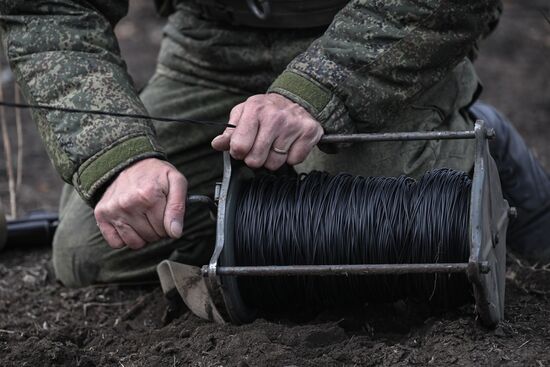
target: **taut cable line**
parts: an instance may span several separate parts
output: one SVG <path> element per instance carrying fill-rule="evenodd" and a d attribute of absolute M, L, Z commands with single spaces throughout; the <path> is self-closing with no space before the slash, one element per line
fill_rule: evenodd
<path fill-rule="evenodd" d="M 163 122 L 192 123 L 190 124 L 207 125 L 229 127 L 233 128 L 237 126 L 223 122 L 207 121 L 185 118 L 177 118 L 153 116 L 145 114 L 137 114 L 91 109 L 82 109 L 65 107 L 61 107 L 49 105 L 19 103 L 1 100 L 0 101 L 0 106 L 21 109 L 34 109 L 51 111 L 71 113 L 88 114 L 104 116 L 141 119 L 146 119 Z"/>

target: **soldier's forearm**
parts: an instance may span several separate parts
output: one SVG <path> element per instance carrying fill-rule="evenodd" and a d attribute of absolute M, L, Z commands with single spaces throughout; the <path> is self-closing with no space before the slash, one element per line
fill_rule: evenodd
<path fill-rule="evenodd" d="M 319 119 L 327 132 L 349 132 L 355 128 L 353 121 L 361 123 L 363 128 L 380 128 L 409 104 L 411 100 L 444 78 L 459 63 L 466 57 L 477 40 L 487 32 L 488 24 L 494 20 L 495 10 L 501 1 L 495 0 L 470 0 L 376 1 L 352 0 L 336 17 L 323 36 L 312 44 L 307 51 L 297 57 L 269 90 L 282 94 L 307 108 L 312 115 Z"/>
<path fill-rule="evenodd" d="M 93 1 L 85 2 L 69 0 L 54 1 L 10 1 L 0 4 L 0 23 L 3 41 L 10 64 L 26 98 L 33 103 L 79 108 L 134 113 L 147 113 L 139 99 L 119 53 L 118 45 L 112 28 L 118 19 L 126 13 L 127 1 Z M 84 199 L 92 203 L 97 192 L 119 172 L 138 159 L 163 156 L 155 141 L 153 129 L 148 120 L 124 119 L 103 116 L 45 111 L 34 111 L 33 117 L 37 124 L 51 159 L 65 181 L 72 183 Z"/>

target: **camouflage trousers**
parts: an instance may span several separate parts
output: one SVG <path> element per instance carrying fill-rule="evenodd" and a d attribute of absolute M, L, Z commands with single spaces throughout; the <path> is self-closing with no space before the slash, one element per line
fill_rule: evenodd
<path fill-rule="evenodd" d="M 231 108 L 251 95 L 265 92 L 271 83 L 291 60 L 321 34 L 322 30 L 292 31 L 263 31 L 247 29 L 231 29 L 215 24 L 207 24 L 199 19 L 180 11 L 172 15 L 166 27 L 156 73 L 140 96 L 151 115 L 187 118 L 215 121 L 227 121 Z M 168 259 L 189 264 L 199 265 L 208 262 L 214 244 L 215 226 L 204 208 L 190 206 L 186 213 L 183 238 L 176 240 L 167 240 L 148 245 L 141 250 L 111 249 L 103 239 L 96 225 L 92 208 L 88 207 L 69 185 L 63 189 L 60 207 L 60 224 L 53 243 L 53 262 L 57 278 L 67 286 L 82 286 L 94 283 L 147 281 L 156 279 L 155 267 L 161 260 Z M 327 155 L 316 149 L 299 169 L 308 170 L 312 168 L 368 175 L 407 175 L 417 177 L 429 169 L 446 167 L 467 171 L 471 170 L 473 159 L 473 145 L 466 141 L 430 142 L 369 143 L 342 148 L 337 155 Z M 406 110 L 407 119 L 387 127 L 386 131 L 464 130 L 472 127 L 472 122 L 465 111 L 477 87 L 477 79 L 469 61 L 464 60 L 447 78 L 418 97 Z M 157 134 L 168 155 L 168 159 L 188 178 L 190 194 L 212 194 L 216 182 L 221 179 L 222 155 L 210 148 L 210 142 L 222 129 L 209 126 L 170 124 L 156 124 Z"/>

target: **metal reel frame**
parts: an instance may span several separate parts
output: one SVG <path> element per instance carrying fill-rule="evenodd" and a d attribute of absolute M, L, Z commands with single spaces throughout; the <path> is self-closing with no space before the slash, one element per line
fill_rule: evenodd
<path fill-rule="evenodd" d="M 256 311 L 249 308 L 241 298 L 237 282 L 237 276 L 345 275 L 354 274 L 368 275 L 373 274 L 439 273 L 465 272 L 473 287 L 476 309 L 481 322 L 488 327 L 495 327 L 504 316 L 505 264 L 506 256 L 506 231 L 511 210 L 502 196 L 501 186 L 496 165 L 489 152 L 488 139 L 494 138 L 494 131 L 487 129 L 482 121 L 477 121 L 473 131 L 410 132 L 398 133 L 335 135 L 325 136 L 320 142 L 327 143 L 459 139 L 475 139 L 476 143 L 473 180 L 472 185 L 469 223 L 470 237 L 470 255 L 468 263 L 396 264 L 320 265 L 265 266 L 235 266 L 234 249 L 234 221 L 237 199 L 243 182 L 253 177 L 254 173 L 242 163 L 232 160 L 228 154 L 224 152 L 224 163 L 223 182 L 217 186 L 216 193 L 218 208 L 216 245 L 209 264 L 204 266 L 201 271 L 206 280 L 208 290 L 212 299 L 223 299 L 223 304 L 217 305 L 225 318 L 236 324 L 248 323 L 255 319 Z"/>

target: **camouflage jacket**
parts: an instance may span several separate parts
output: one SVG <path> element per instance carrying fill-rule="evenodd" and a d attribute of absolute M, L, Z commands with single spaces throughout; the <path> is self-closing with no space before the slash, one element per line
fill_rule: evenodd
<path fill-rule="evenodd" d="M 374 127 L 386 120 L 384 116 L 440 80 L 470 52 L 477 40 L 487 32 L 500 0 L 352 0 L 337 15 L 325 33 L 304 52 L 293 60 L 288 67 L 274 82 L 269 90 L 283 95 L 302 105 L 320 121 L 327 133 L 354 131 L 354 123 L 369 123 Z M 0 0 L 0 25 L 3 45 L 14 73 L 26 99 L 31 103 L 142 114 L 146 112 L 128 75 L 112 28 L 127 12 L 128 2 L 123 0 Z M 71 183 L 87 203 L 94 204 L 105 185 L 122 170 L 138 160 L 150 157 L 164 158 L 164 153 L 157 143 L 151 121 L 35 110 L 33 114 L 52 161 L 65 181 Z"/>

